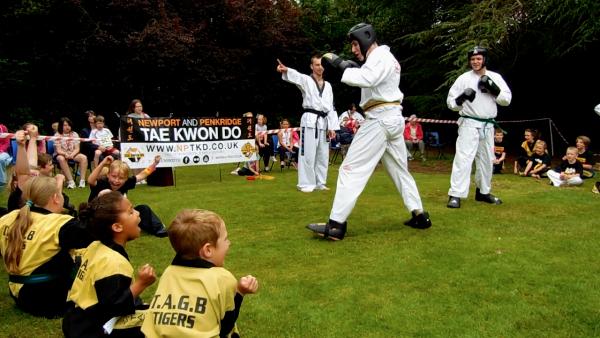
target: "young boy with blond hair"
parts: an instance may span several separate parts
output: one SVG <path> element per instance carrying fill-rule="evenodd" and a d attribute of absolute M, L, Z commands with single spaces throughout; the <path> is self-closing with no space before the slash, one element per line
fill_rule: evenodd
<path fill-rule="evenodd" d="M 595 176 L 595 171 L 594 173 L 593 167 L 595 163 L 594 155 L 589 149 L 590 144 L 591 142 L 590 138 L 584 135 L 581 135 L 576 138 L 576 147 L 578 151 L 577 160 L 582 163 L 583 168 L 583 172 L 582 179 L 591 178 Z"/>
<path fill-rule="evenodd" d="M 548 177 L 553 185 L 556 187 L 567 186 L 577 186 L 583 184 L 581 176 L 583 172 L 583 167 L 581 163 L 577 160 L 577 156 L 578 152 L 576 147 L 568 147 L 566 151 L 566 159 L 562 161 L 560 168 L 560 172 L 553 170 L 548 170 Z"/>
<path fill-rule="evenodd" d="M 222 218 L 214 212 L 198 209 L 184 209 L 177 214 L 168 229 L 168 236 L 176 255 L 171 265 L 167 267 L 161 277 L 155 294 L 147 311 L 141 331 L 148 337 L 229 337 L 238 334 L 235 325 L 244 295 L 257 292 L 258 282 L 256 278 L 250 275 L 242 277 L 238 282 L 231 273 L 223 267 L 230 244 L 226 227 Z"/>
<path fill-rule="evenodd" d="M 94 118 L 95 128 L 90 133 L 90 139 L 96 139 L 94 143 L 98 146 L 94 153 L 94 167 L 98 166 L 100 160 L 100 156 L 111 156 L 115 159 L 119 159 L 120 154 L 119 150 L 115 147 L 112 140 L 114 137 L 110 129 L 104 127 L 105 123 L 104 116 L 99 115 Z"/>
<path fill-rule="evenodd" d="M 88 179 L 90 190 L 90 194 L 88 198 L 88 203 L 95 198 L 104 190 L 118 191 L 125 195 L 131 190 L 136 188 L 136 183 L 145 179 L 154 172 L 161 159 L 159 155 L 154 157 L 154 162 L 136 175 L 129 175 L 130 169 L 126 162 L 119 160 L 115 160 L 110 156 L 105 157 L 101 163 L 93 170 Z M 140 214 L 142 221 L 139 226 L 144 230 L 158 237 L 163 238 L 167 236 L 167 232 L 162 222 L 159 218 L 148 205 L 142 204 L 135 207 Z M 104 169 L 108 166 L 108 172 Z"/>
<path fill-rule="evenodd" d="M 501 174 L 504 167 L 504 162 L 506 158 L 506 154 L 504 142 L 503 137 L 504 139 L 504 133 L 502 129 L 496 127 L 494 137 L 494 152 L 495 158 L 493 161 L 493 174 Z"/>
<path fill-rule="evenodd" d="M 546 142 L 541 140 L 537 140 L 533 149 L 533 153 L 527 163 L 523 176 L 530 176 L 534 178 L 538 179 L 547 172 L 551 165 L 551 158 L 547 151 L 547 146 Z"/>

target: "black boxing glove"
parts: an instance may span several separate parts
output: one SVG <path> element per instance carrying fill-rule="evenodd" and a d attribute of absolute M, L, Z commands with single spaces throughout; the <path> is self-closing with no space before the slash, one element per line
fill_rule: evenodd
<path fill-rule="evenodd" d="M 351 60 L 345 60 L 341 58 L 335 54 L 331 53 L 327 53 L 322 56 L 323 67 L 328 66 L 336 69 L 342 72 L 347 68 L 356 68 L 361 67 L 357 63 Z"/>
<path fill-rule="evenodd" d="M 472 88 L 466 88 L 462 94 L 455 99 L 456 104 L 460 106 L 461 105 L 467 100 L 471 102 L 474 100 L 476 93 Z"/>
<path fill-rule="evenodd" d="M 489 76 L 485 75 L 482 75 L 478 83 L 478 88 L 484 93 L 489 93 L 497 97 L 500 92 L 500 89 L 493 81 Z"/>

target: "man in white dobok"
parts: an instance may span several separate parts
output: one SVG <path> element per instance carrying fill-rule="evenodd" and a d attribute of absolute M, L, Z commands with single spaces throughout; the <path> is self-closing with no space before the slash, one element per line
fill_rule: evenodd
<path fill-rule="evenodd" d="M 321 64 L 321 57 L 315 55 L 311 59 L 311 75 L 306 75 L 286 66 L 278 60 L 277 71 L 282 74 L 282 79 L 296 85 L 301 91 L 303 98 L 303 112 L 300 125 L 301 129 L 299 150 L 298 181 L 297 187 L 300 191 L 309 193 L 315 190 L 329 190 L 326 184 L 329 159 L 329 140 L 335 138 L 335 130 L 339 130 L 337 115 L 333 103 L 333 93 L 331 85 L 323 79 L 324 70 Z"/>

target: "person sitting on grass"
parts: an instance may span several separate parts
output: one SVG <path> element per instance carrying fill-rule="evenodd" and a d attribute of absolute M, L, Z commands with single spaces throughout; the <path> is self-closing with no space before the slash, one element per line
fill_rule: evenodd
<path fill-rule="evenodd" d="M 70 249 L 85 248 L 92 240 L 85 227 L 70 215 L 61 214 L 63 207 L 62 182 L 58 182 L 55 177 L 36 176 L 28 179 L 24 186 L 23 193 L 26 203 L 21 209 L 15 210 L 0 218 L 0 250 L 8 275 L 8 289 L 18 308 L 32 315 L 50 318 L 61 317 L 66 309 L 66 295 L 71 286 L 75 263 L 69 253 Z M 24 155 L 24 139 L 19 138 L 19 156 Z"/>
<path fill-rule="evenodd" d="M 37 153 L 37 175 L 51 177 L 53 176 L 54 166 L 52 159 L 52 156 L 46 153 Z M 77 212 L 75 209 L 74 205 L 70 203 L 70 197 L 63 192 L 64 205 L 63 206 L 68 212 L 71 216 L 77 217 Z M 57 174 L 56 176 L 62 184 L 64 181 L 64 176 L 61 174 Z M 35 173 L 31 172 L 35 175 Z"/>
<path fill-rule="evenodd" d="M 589 149 L 591 141 L 589 137 L 582 135 L 576 138 L 576 147 L 578 151 L 577 160 L 582 163 L 583 169 L 583 174 L 581 178 L 584 179 L 595 177 L 595 173 L 593 169 L 594 163 L 595 165 L 594 155 Z M 563 156 L 563 160 L 567 159 Z"/>
<path fill-rule="evenodd" d="M 94 158 L 93 163 L 95 168 L 98 164 L 101 156 L 111 156 L 115 159 L 118 159 L 120 157 L 120 153 L 118 149 L 114 145 L 112 140 L 114 137 L 110 129 L 104 127 L 104 117 L 100 115 L 95 117 L 95 129 L 92 130 L 89 138 L 95 139 L 95 143 L 97 147 L 94 152 Z"/>
<path fill-rule="evenodd" d="M 530 157 L 533 153 L 533 149 L 538 138 L 538 134 L 536 130 L 527 128 L 524 132 L 524 140 L 519 149 L 519 155 L 514 163 L 514 175 L 520 175 L 524 170 Z"/>
<path fill-rule="evenodd" d="M 251 161 L 246 161 L 242 167 L 238 167 L 231 172 L 232 175 L 245 176 L 258 176 L 260 175 L 259 168 L 259 163 L 256 159 Z"/>
<path fill-rule="evenodd" d="M 19 152 L 20 146 L 18 145 L 16 162 L 10 185 L 10 192 L 7 207 L 8 212 L 24 207 L 26 201 L 23 197 L 23 188 L 26 182 L 31 178 L 37 176 L 45 176 L 49 177 L 53 176 L 54 166 L 51 155 L 44 153 L 39 153 L 37 148 L 35 142 L 25 142 L 27 150 L 22 149 L 23 153 Z M 63 185 L 65 178 L 61 173 L 55 176 L 59 188 L 63 196 L 63 208 L 66 209 L 71 216 L 77 217 L 77 212 L 72 204 L 70 204 L 70 199 L 62 190 Z M 32 139 L 38 138 L 38 127 L 30 123 L 27 131 L 17 131 L 17 144 L 27 135 Z"/>
<path fill-rule="evenodd" d="M 534 151 L 526 165 L 525 170 L 523 173 L 523 176 L 530 176 L 534 178 L 538 179 L 543 176 L 547 172 L 551 165 L 551 158 L 546 149 L 547 146 L 545 141 L 538 140 L 534 147 Z"/>
<path fill-rule="evenodd" d="M 126 243 L 140 237 L 140 214 L 133 207 L 130 201 L 118 191 L 113 191 L 102 194 L 80 209 L 80 217 L 86 221 L 95 239 L 87 248 L 81 259 L 81 263 L 68 296 L 68 309 L 61 324 L 65 337 L 106 337 L 105 330 L 110 336 L 133 337 L 143 337 L 140 330 L 142 314 L 136 312 L 142 303 L 138 296 L 149 286 L 155 282 L 156 276 L 153 267 L 147 263 L 139 269 L 134 280 L 134 269 L 125 250 Z M 114 331 L 110 332 L 102 326 L 115 317 Z"/>
<path fill-rule="evenodd" d="M 23 207 L 25 203 L 23 196 L 23 192 L 25 184 L 30 178 L 38 175 L 38 171 L 30 169 L 35 168 L 38 163 L 38 150 L 35 142 L 27 142 L 25 137 L 29 136 L 31 140 L 38 137 L 38 127 L 32 124 L 25 130 L 18 130 L 15 134 L 15 138 L 17 145 L 17 151 L 14 168 L 9 186 L 10 193 L 8 199 L 7 208 L 9 212 Z M 62 185 L 65 178 L 60 174 L 56 176 L 62 192 Z"/>
<path fill-rule="evenodd" d="M 238 318 L 244 295 L 256 293 L 258 289 L 258 280 L 250 274 L 237 281 L 233 274 L 223 267 L 230 245 L 226 225 L 222 218 L 214 212 L 197 209 L 184 209 L 178 213 L 169 226 L 169 240 L 176 254 L 170 266 L 166 268 L 161 277 L 157 289 L 148 309 L 141 330 L 148 338 L 161 337 L 239 337 L 235 323 Z M 165 304 L 171 303 L 175 304 L 189 301 L 189 305 L 177 311 L 177 319 L 184 319 L 182 325 L 173 325 L 165 318 L 174 318 L 173 310 Z"/>
<path fill-rule="evenodd" d="M 506 158 L 506 154 L 504 144 L 504 133 L 502 129 L 496 127 L 495 131 L 494 142 L 494 150 L 495 158 L 493 162 L 493 174 L 501 174 L 504 167 L 504 161 Z"/>
<path fill-rule="evenodd" d="M 125 195 L 131 190 L 136 188 L 136 183 L 147 178 L 150 174 L 154 172 L 161 159 L 158 154 L 151 165 L 137 174 L 129 176 L 130 170 L 129 166 L 124 162 L 120 160 L 115 160 L 110 156 L 105 157 L 101 163 L 94 169 L 88 178 L 88 183 L 90 186 L 91 191 L 88 198 L 88 202 L 93 200 L 96 197 L 104 190 L 118 191 Z M 138 205 L 134 208 L 140 212 L 141 222 L 140 227 L 144 230 L 158 237 L 167 237 L 167 232 L 163 224 L 148 205 Z M 101 176 L 104 166 L 109 166 L 109 168 L 107 176 Z"/>
<path fill-rule="evenodd" d="M 562 161 L 560 167 L 554 170 L 549 170 L 547 173 L 552 185 L 556 187 L 567 186 L 576 186 L 584 184 L 581 176 L 583 172 L 583 167 L 581 162 L 577 161 L 577 147 L 568 147 L 565 154 L 566 159 Z"/>

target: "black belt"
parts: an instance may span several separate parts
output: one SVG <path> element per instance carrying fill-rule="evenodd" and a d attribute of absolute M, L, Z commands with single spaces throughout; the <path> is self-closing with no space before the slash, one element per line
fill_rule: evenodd
<path fill-rule="evenodd" d="M 315 138 L 319 137 L 318 136 L 318 118 L 325 118 L 326 125 L 326 131 L 328 128 L 328 121 L 326 118 L 329 115 L 327 114 L 329 113 L 318 110 L 310 108 L 305 108 L 303 107 L 304 112 L 306 112 L 314 114 L 318 116 L 316 121 L 315 124 Z"/>

